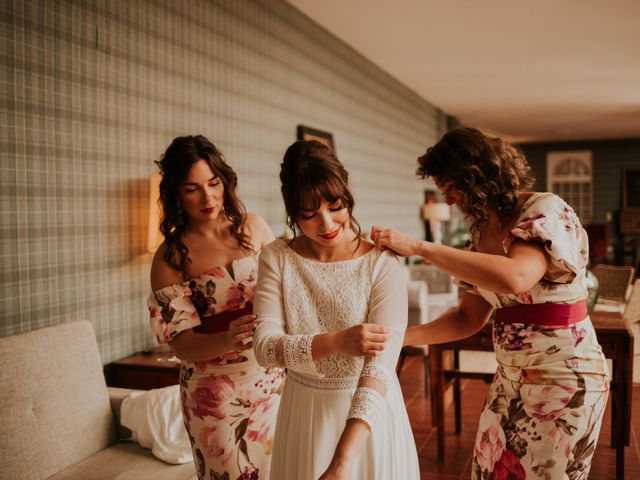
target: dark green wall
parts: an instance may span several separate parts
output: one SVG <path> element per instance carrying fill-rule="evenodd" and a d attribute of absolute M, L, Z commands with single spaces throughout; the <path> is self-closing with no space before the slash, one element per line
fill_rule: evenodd
<path fill-rule="evenodd" d="M 615 218 L 622 206 L 622 175 L 625 168 L 640 169 L 640 139 L 620 140 L 582 141 L 543 143 L 529 143 L 520 145 L 536 175 L 536 191 L 546 191 L 546 156 L 548 151 L 567 150 L 589 150 L 593 151 L 594 181 L 594 222 L 606 222 L 606 212 L 611 212 Z"/>

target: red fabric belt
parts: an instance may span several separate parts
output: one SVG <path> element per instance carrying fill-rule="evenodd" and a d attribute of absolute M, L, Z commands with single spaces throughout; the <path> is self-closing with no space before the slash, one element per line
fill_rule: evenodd
<path fill-rule="evenodd" d="M 203 317 L 201 325 L 194 327 L 192 331 L 203 334 L 212 334 L 228 330 L 230 323 L 236 319 L 243 316 L 252 314 L 252 304 L 239 309 L 233 310 L 229 310 L 216 314 L 207 317 Z"/>
<path fill-rule="evenodd" d="M 496 321 L 503 323 L 518 323 L 542 325 L 544 326 L 571 325 L 579 322 L 583 320 L 587 317 L 587 309 L 585 301 L 581 301 L 571 304 L 546 303 L 534 304 L 524 304 L 516 306 L 496 309 Z"/>

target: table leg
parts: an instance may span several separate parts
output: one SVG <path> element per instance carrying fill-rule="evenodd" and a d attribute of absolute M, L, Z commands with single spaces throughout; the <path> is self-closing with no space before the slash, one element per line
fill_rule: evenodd
<path fill-rule="evenodd" d="M 444 380 L 442 354 L 442 349 L 438 346 L 431 345 L 430 350 L 431 382 L 432 390 L 431 400 L 432 404 L 432 410 L 436 428 L 437 444 L 437 458 L 439 462 L 444 462 Z"/>

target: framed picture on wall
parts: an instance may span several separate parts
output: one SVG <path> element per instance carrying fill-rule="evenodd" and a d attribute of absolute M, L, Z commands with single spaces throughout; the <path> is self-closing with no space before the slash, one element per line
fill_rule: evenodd
<path fill-rule="evenodd" d="M 332 134 L 328 132 L 302 125 L 298 125 L 297 130 L 297 140 L 316 140 L 332 149 L 335 154 L 335 147 Z"/>
<path fill-rule="evenodd" d="M 623 209 L 640 209 L 640 169 L 625 169 L 623 173 Z"/>

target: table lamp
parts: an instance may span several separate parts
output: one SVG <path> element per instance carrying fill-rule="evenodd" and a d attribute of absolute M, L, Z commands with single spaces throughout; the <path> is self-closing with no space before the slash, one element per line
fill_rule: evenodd
<path fill-rule="evenodd" d="M 434 243 L 442 243 L 442 227 L 441 222 L 450 220 L 451 216 L 451 211 L 449 205 L 442 203 L 431 202 L 424 205 L 422 211 L 423 218 L 429 221 L 429 222 Z"/>

